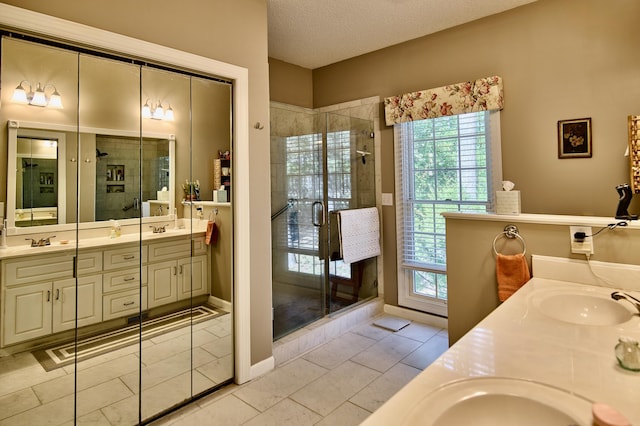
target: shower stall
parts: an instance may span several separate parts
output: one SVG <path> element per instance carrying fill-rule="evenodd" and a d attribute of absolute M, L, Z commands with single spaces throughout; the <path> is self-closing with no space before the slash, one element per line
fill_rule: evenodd
<path fill-rule="evenodd" d="M 338 242 L 335 211 L 376 206 L 374 141 L 373 120 L 349 116 L 348 111 L 320 112 L 274 103 L 271 106 L 272 240 L 272 267 L 274 326 L 274 341 L 310 323 L 367 299 L 377 296 L 377 266 L 375 257 L 346 265 L 339 257 Z"/>

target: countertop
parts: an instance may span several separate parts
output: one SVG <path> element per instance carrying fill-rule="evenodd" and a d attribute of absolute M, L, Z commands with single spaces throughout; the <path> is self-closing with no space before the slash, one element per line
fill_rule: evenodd
<path fill-rule="evenodd" d="M 24 244 L 11 246 L 0 250 L 0 260 L 28 255 L 35 255 L 51 253 L 57 253 L 74 250 L 76 249 L 76 241 L 57 238 L 52 238 L 50 246 L 36 247 L 31 247 L 28 241 L 24 241 Z M 83 249 L 88 249 L 97 248 L 102 249 L 117 245 L 132 243 L 136 243 L 140 241 L 140 233 L 129 232 L 115 238 L 110 238 L 107 236 L 95 237 L 97 236 L 82 238 L 79 241 L 78 248 Z M 142 241 L 147 242 L 180 237 L 189 235 L 198 236 L 203 236 L 206 231 L 206 221 L 202 221 L 205 225 L 195 227 L 192 229 L 188 227 L 175 229 L 170 228 L 161 233 L 153 233 L 151 230 L 142 232 Z M 36 239 L 41 237 L 32 236 Z"/>
<path fill-rule="evenodd" d="M 592 326 L 571 324 L 547 316 L 535 307 L 535 301 L 543 291 L 565 290 L 610 295 L 612 288 L 534 277 L 518 291 L 465 335 L 439 358 L 404 387 L 366 420 L 363 425 L 398 425 L 411 424 L 410 419 L 414 419 L 418 405 L 434 390 L 450 382 L 471 377 L 500 377 L 525 379 L 556 387 L 594 402 L 603 402 L 615 408 L 634 424 L 640 425 L 640 372 L 633 372 L 622 369 L 615 358 L 614 349 L 621 335 L 640 340 L 640 317 L 628 302 L 620 302 L 635 314 L 628 322 L 614 326 Z M 428 424 L 429 412 L 424 412 L 422 424 Z M 637 297 L 638 291 L 627 291 Z"/>

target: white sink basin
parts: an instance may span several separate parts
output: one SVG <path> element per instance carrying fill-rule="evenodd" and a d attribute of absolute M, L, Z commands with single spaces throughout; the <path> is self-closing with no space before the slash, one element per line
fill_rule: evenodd
<path fill-rule="evenodd" d="M 533 294 L 532 299 L 533 305 L 541 312 L 547 316 L 560 321 L 581 325 L 610 326 L 621 324 L 630 320 L 633 314 L 624 303 L 613 300 L 608 294 L 601 294 L 597 293 L 587 294 L 583 292 L 566 290 L 545 290 Z"/>
<path fill-rule="evenodd" d="M 476 426 L 515 425 L 523 426 L 556 425 L 577 425 L 592 426 L 591 401 L 558 388 L 541 383 L 519 379 L 492 377 L 462 379 L 443 385 L 425 396 L 409 413 L 401 424 L 412 425 L 418 424 L 433 426 L 472 425 Z"/>

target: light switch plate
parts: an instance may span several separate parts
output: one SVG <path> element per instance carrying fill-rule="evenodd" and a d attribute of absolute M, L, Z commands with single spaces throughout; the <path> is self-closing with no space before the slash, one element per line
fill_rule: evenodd
<path fill-rule="evenodd" d="M 393 193 L 382 193 L 382 205 L 385 206 L 393 206 Z"/>

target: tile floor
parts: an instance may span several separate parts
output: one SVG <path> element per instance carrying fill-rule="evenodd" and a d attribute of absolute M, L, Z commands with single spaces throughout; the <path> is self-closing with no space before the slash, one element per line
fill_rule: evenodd
<path fill-rule="evenodd" d="M 314 425 L 356 425 L 360 423 L 448 348 L 447 330 L 415 322 L 396 332 L 373 325 L 374 320 L 390 315 L 383 314 L 357 326 L 317 347 L 280 365 L 274 370 L 244 385 L 231 385 L 216 393 L 195 402 L 155 422 L 154 426 L 164 425 L 183 426 L 212 424 L 221 425 Z"/>
<path fill-rule="evenodd" d="M 140 396 L 139 368 L 142 363 L 142 394 L 143 418 L 149 417 L 185 399 L 192 391 L 201 392 L 229 379 L 233 376 L 231 315 L 223 315 L 194 325 L 192 334 L 190 328 L 186 327 L 142 341 L 143 354 L 140 360 L 138 345 L 128 346 L 78 363 L 76 374 L 73 364 L 46 372 L 29 351 L 0 358 L 0 426 L 47 425 L 132 425 L 138 422 L 138 407 Z M 78 418 L 74 421 L 74 402 Z M 74 386 L 78 398 L 74 401 Z"/>

